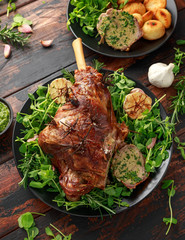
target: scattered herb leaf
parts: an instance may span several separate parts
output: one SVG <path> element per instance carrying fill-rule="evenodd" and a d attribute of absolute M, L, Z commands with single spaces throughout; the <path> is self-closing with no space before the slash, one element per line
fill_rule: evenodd
<path fill-rule="evenodd" d="M 174 61 L 175 67 L 173 68 L 173 72 L 175 75 L 176 76 L 180 71 L 180 67 L 183 63 L 183 61 L 182 61 L 185 57 L 185 52 L 182 51 L 178 48 L 174 48 L 176 52 L 175 53 L 175 57 Z"/>
<path fill-rule="evenodd" d="M 59 234 L 58 234 L 55 236 L 51 229 L 49 228 L 51 227 L 46 227 L 45 230 L 46 234 L 51 237 L 54 237 L 50 240 L 71 240 L 72 235 L 70 233 L 68 236 L 63 234 L 61 231 L 52 224 L 49 225 L 54 228 Z"/>
<path fill-rule="evenodd" d="M 177 91 L 177 95 L 172 97 L 171 98 L 172 102 L 170 107 L 169 110 L 173 110 L 172 116 L 171 119 L 171 123 L 174 123 L 179 121 L 179 114 L 185 114 L 185 76 L 181 76 L 183 77 L 180 77 L 178 82 L 176 83 L 174 87 Z"/>
<path fill-rule="evenodd" d="M 185 40 L 178 40 L 176 41 L 177 45 L 184 45 L 185 44 Z"/>
<path fill-rule="evenodd" d="M 174 218 L 173 215 L 172 207 L 171 202 L 171 198 L 175 195 L 175 191 L 174 180 L 164 180 L 163 183 L 162 187 L 160 188 L 164 189 L 168 189 L 169 203 L 170 214 L 170 218 L 163 218 L 163 222 L 167 225 L 169 225 L 167 230 L 166 232 L 166 236 L 169 232 L 172 224 L 177 224 L 177 219 Z M 170 187 L 171 185 L 171 189 Z"/>
<path fill-rule="evenodd" d="M 16 9 L 16 5 L 13 1 L 15 0 L 10 0 L 8 1 L 7 10 L 7 17 L 8 17 L 10 12 L 13 11 L 17 10 Z"/>
<path fill-rule="evenodd" d="M 27 212 L 23 214 L 18 218 L 18 223 L 19 227 L 25 229 L 27 233 L 27 238 L 24 238 L 24 240 L 34 240 L 34 239 L 39 233 L 39 229 L 35 226 L 35 222 L 32 214 L 36 214 L 38 215 L 45 216 L 45 214 L 33 212 Z M 53 237 L 52 240 L 71 240 L 72 234 L 66 235 L 65 235 L 57 228 L 54 225 L 50 224 L 50 226 L 54 228 L 54 229 L 60 233 L 55 236 L 50 228 L 48 227 L 45 228 L 45 231 L 47 235 Z"/>
<path fill-rule="evenodd" d="M 180 150 L 182 156 L 185 161 L 185 142 L 181 142 L 179 138 L 176 136 L 174 139 L 174 140 L 177 144 L 177 146 L 178 144 L 177 149 Z"/>
<path fill-rule="evenodd" d="M 24 239 L 31 240 L 32 240 L 39 234 L 39 230 L 36 226 L 35 228 L 35 222 L 33 216 L 31 212 L 27 212 L 23 214 L 18 218 L 18 223 L 19 227 L 24 229 L 25 231 L 26 229 L 27 235 L 28 237 Z M 40 213 L 36 213 L 34 214 L 38 214 Z"/>

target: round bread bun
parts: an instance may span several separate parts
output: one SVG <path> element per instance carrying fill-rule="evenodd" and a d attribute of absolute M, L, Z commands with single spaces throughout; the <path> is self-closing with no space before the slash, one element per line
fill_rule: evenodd
<path fill-rule="evenodd" d="M 143 13 L 142 20 L 143 18 L 143 23 L 144 23 L 152 19 L 154 14 L 150 9 L 149 11 L 147 11 L 144 15 Z"/>
<path fill-rule="evenodd" d="M 163 9 L 158 9 L 155 14 L 155 18 L 161 22 L 162 22 L 165 28 L 169 28 L 171 25 L 171 20 L 172 22 L 171 18 L 171 14 L 167 9 L 161 8 Z"/>
<path fill-rule="evenodd" d="M 133 14 L 134 18 L 136 18 L 139 24 L 140 28 L 142 28 L 143 24 L 143 20 L 141 14 L 137 13 L 135 13 Z"/>
<path fill-rule="evenodd" d="M 163 35 L 164 37 L 165 32 L 165 28 L 163 24 L 160 21 L 156 20 L 150 20 L 146 22 L 145 22 L 142 29 L 143 31 L 143 38 L 149 40 L 155 40 L 161 38 Z"/>
<path fill-rule="evenodd" d="M 154 12 L 158 9 L 161 8 L 166 8 L 167 2 L 167 0 L 144 0 L 144 3 L 145 7 L 148 11 L 150 10 Z"/>
<path fill-rule="evenodd" d="M 142 15 L 146 12 L 146 8 L 145 7 L 142 3 L 138 2 L 132 2 L 134 3 L 129 3 L 125 5 L 122 9 L 124 11 L 130 13 L 128 14 L 138 13 Z"/>

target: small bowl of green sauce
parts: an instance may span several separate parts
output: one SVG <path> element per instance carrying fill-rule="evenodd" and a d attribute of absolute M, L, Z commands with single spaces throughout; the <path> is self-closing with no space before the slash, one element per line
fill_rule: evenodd
<path fill-rule="evenodd" d="M 11 106 L 5 99 L 1 98 L 0 99 L 0 136 L 2 136 L 8 129 L 11 125 L 13 120 L 13 111 Z"/>

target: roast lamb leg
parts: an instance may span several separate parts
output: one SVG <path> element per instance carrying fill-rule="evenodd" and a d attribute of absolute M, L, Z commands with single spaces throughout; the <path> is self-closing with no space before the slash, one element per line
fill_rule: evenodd
<path fill-rule="evenodd" d="M 77 39 L 73 43 L 74 50 L 76 57 L 78 68 L 75 72 L 75 83 L 72 85 L 70 93 L 66 103 L 58 109 L 54 118 L 50 124 L 39 134 L 39 144 L 45 153 L 52 155 L 52 164 L 58 169 L 60 173 L 59 181 L 61 186 L 65 193 L 68 200 L 73 201 L 79 200 L 81 196 L 96 188 L 104 189 L 106 185 L 110 164 L 111 157 L 116 149 L 123 143 L 128 131 L 128 129 L 124 123 L 121 126 L 117 124 L 112 105 L 110 93 L 106 87 L 102 82 L 102 74 L 90 66 L 86 66 L 82 48 L 81 40 Z"/>

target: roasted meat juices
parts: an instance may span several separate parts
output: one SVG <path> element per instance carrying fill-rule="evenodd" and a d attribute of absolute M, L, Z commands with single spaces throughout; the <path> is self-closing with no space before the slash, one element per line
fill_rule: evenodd
<path fill-rule="evenodd" d="M 60 106 L 53 120 L 39 135 L 39 144 L 45 153 L 52 155 L 52 162 L 55 167 L 57 167 L 60 173 L 60 184 L 65 193 L 67 198 L 71 201 L 79 200 L 82 195 L 87 193 L 96 187 L 102 189 L 106 186 L 107 176 L 109 170 L 110 160 L 115 150 L 118 146 L 120 147 L 128 133 L 128 129 L 123 122 L 121 126 L 117 124 L 112 105 L 110 93 L 101 81 L 102 79 L 102 74 L 98 73 L 94 68 L 88 66 L 84 69 L 78 70 L 75 71 L 75 82 L 71 89 L 67 102 L 61 107 Z"/>

